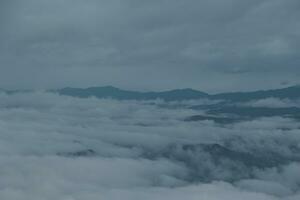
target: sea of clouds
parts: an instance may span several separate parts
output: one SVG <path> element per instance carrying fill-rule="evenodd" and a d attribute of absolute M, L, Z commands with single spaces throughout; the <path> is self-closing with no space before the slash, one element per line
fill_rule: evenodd
<path fill-rule="evenodd" d="M 189 106 L 214 103 L 207 100 L 168 103 L 161 100 L 151 101 L 123 101 L 91 98 L 83 99 L 42 92 L 32 93 L 0 94 L 0 199 L 7 200 L 121 200 L 172 200 L 215 200 L 219 199 L 226 200 L 277 200 L 281 199 L 292 200 L 300 199 L 300 161 L 299 157 L 300 147 L 300 123 L 294 119 L 279 117 L 262 118 L 222 125 L 209 120 L 190 122 L 183 120 L 188 117 L 205 113 L 204 111 L 189 109 Z M 252 105 L 264 105 L 270 101 L 275 105 L 284 106 L 289 103 L 286 99 L 283 103 L 273 99 L 248 103 Z"/>

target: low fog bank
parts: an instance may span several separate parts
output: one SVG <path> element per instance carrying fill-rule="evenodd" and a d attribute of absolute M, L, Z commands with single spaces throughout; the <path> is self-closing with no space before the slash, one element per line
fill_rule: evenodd
<path fill-rule="evenodd" d="M 137 101 L 89 98 L 83 99 L 42 92 L 28 93 L 0 94 L 0 199 L 11 200 L 23 200 L 58 199 L 71 200 L 84 199 L 88 200 L 101 199 L 158 199 L 192 199 L 216 199 L 273 200 L 282 199 L 295 200 L 300 198 L 300 124 L 296 117 L 275 115 L 254 115 L 250 117 L 243 116 L 239 113 L 227 113 L 219 111 L 228 105 L 216 100 L 201 99 L 193 101 L 167 102 L 160 100 Z M 298 100 L 264 99 L 231 106 L 238 108 L 246 107 L 273 108 L 300 107 Z M 231 122 L 218 120 L 220 118 L 235 119 Z M 197 120 L 186 120 L 193 116 L 198 116 Z"/>

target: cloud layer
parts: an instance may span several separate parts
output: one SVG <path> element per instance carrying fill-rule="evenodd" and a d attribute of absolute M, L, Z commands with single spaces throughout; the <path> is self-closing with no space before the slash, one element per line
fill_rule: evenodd
<path fill-rule="evenodd" d="M 253 199 L 262 200 L 295 199 L 299 197 L 300 170 L 299 153 L 300 149 L 299 122 L 292 119 L 278 117 L 266 118 L 226 125 L 220 125 L 211 121 L 189 122 L 183 120 L 187 117 L 204 112 L 200 110 L 193 110 L 186 108 L 196 101 L 180 102 L 180 106 L 160 101 L 120 101 L 108 99 L 80 99 L 41 92 L 21 93 L 10 95 L 0 94 L 0 177 L 0 198 L 8 200 L 60 199 L 64 200 L 87 199 L 189 199 Z M 208 102 L 200 100 L 198 104 Z"/>

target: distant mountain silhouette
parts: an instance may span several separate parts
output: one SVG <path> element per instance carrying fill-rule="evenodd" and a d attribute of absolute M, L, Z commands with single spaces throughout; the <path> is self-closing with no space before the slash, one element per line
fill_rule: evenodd
<path fill-rule="evenodd" d="M 93 97 L 100 98 L 109 98 L 121 100 L 145 100 L 162 99 L 168 101 L 179 101 L 184 100 L 203 99 L 203 98 L 215 100 L 225 100 L 229 102 L 244 102 L 259 99 L 271 98 L 288 99 L 296 99 L 300 98 L 300 85 L 280 89 L 268 90 L 262 90 L 251 92 L 234 92 L 215 94 L 212 95 L 207 93 L 192 89 L 178 89 L 166 91 L 158 92 L 143 92 L 124 90 L 111 86 L 98 87 L 80 88 L 74 88 L 68 87 L 60 89 L 54 90 L 47 90 L 47 92 L 52 92 L 57 93 L 61 95 L 83 98 Z M 0 89 L 0 92 L 4 92 L 8 94 L 22 93 L 26 93 L 33 92 L 32 90 L 6 90 Z"/>
<path fill-rule="evenodd" d="M 300 86 L 295 86 L 281 89 L 267 90 L 263 90 L 251 92 L 238 92 L 224 93 L 212 95 L 199 91 L 191 89 L 179 89 L 167 91 L 159 92 L 140 92 L 124 90 L 110 86 L 106 86 L 104 87 L 92 87 L 84 89 L 78 88 L 65 88 L 51 91 L 58 93 L 62 95 L 66 95 L 76 97 L 85 98 L 93 96 L 99 98 L 110 98 L 122 100 L 142 100 L 163 99 L 167 101 L 173 101 L 188 100 L 205 98 L 218 100 L 219 99 L 235 102 L 239 102 L 255 100 L 255 99 L 276 98 L 285 99 L 283 98 L 293 99 L 300 98 Z"/>
<path fill-rule="evenodd" d="M 139 92 L 123 90 L 110 86 L 104 87 L 92 87 L 84 89 L 76 88 L 65 88 L 55 91 L 62 95 L 66 95 L 76 97 L 85 98 L 93 96 L 99 98 L 110 98 L 124 100 L 146 100 L 159 99 L 163 99 L 167 101 L 180 100 L 207 98 L 210 96 L 206 93 L 195 90 L 189 89 L 180 89 L 162 92 Z"/>
<path fill-rule="evenodd" d="M 298 85 L 281 89 L 267 90 L 263 90 L 251 92 L 243 92 L 223 93 L 210 96 L 211 98 L 218 99 L 222 99 L 234 101 L 247 101 L 257 99 L 259 99 L 272 98 L 270 97 L 282 99 L 286 98 L 293 99 L 300 98 L 300 86 Z"/>

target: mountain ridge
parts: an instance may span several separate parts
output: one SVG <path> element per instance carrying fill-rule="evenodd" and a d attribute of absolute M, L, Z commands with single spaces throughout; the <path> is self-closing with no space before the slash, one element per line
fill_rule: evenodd
<path fill-rule="evenodd" d="M 99 98 L 114 98 L 124 100 L 128 100 L 132 99 L 139 100 L 162 99 L 170 101 L 173 100 L 184 100 L 191 99 L 208 98 L 209 94 L 199 91 L 187 88 L 185 89 L 178 89 L 160 92 L 143 92 L 124 90 L 111 86 L 105 86 L 104 87 L 100 87 L 78 88 L 72 88 L 68 87 L 57 90 L 52 90 L 52 92 L 55 92 L 61 95 L 65 95 L 69 96 L 85 98 L 93 96 Z"/>
<path fill-rule="evenodd" d="M 111 86 L 98 87 L 80 88 L 65 88 L 53 91 L 60 94 L 77 97 L 82 97 L 84 98 L 94 96 L 98 98 L 112 98 L 124 100 L 129 100 L 131 99 L 140 100 L 163 99 L 168 101 L 201 99 L 202 98 L 212 99 L 216 100 L 220 99 L 230 101 L 238 101 L 240 102 L 253 100 L 257 99 L 274 98 L 284 99 L 286 98 L 291 99 L 295 99 L 300 98 L 300 88 L 299 84 L 294 86 L 284 88 L 267 90 L 261 90 L 246 92 L 233 92 L 214 94 L 210 94 L 197 90 L 189 88 L 169 90 L 165 91 L 157 92 L 142 92 L 136 91 L 124 90 Z"/>
<path fill-rule="evenodd" d="M 50 92 L 68 96 L 83 98 L 93 97 L 100 98 L 109 98 L 121 100 L 145 100 L 162 99 L 168 101 L 192 100 L 197 99 L 202 99 L 204 98 L 214 100 L 225 100 L 231 102 L 242 102 L 254 100 L 259 99 L 274 98 L 285 99 L 300 99 L 300 85 L 297 85 L 284 88 L 267 90 L 261 90 L 246 92 L 231 92 L 215 94 L 211 94 L 207 93 L 197 90 L 189 88 L 177 89 L 170 90 L 157 92 L 153 91 L 147 92 L 124 90 L 113 86 L 91 87 L 83 88 L 67 87 L 59 89 L 50 90 L 46 90 L 46 92 Z M 33 90 L 0 90 L 8 94 L 13 94 L 21 92 L 29 92 Z"/>

